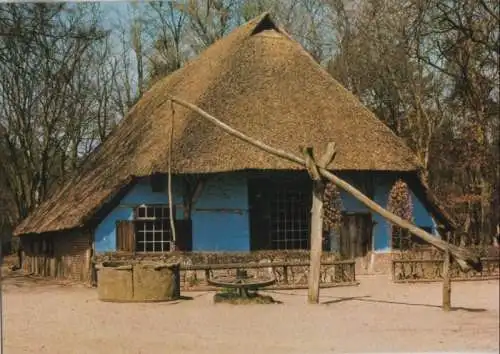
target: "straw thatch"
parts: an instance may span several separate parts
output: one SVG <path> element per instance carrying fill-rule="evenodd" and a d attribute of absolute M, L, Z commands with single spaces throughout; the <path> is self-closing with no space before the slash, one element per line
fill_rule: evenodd
<path fill-rule="evenodd" d="M 198 106 L 233 127 L 270 145 L 298 153 L 298 146 L 313 146 L 320 154 L 330 140 L 337 144 L 336 170 L 418 171 L 419 167 L 412 153 L 396 135 L 361 104 L 356 98 L 322 69 L 302 47 L 273 23 L 268 14 L 264 14 L 237 29 L 225 38 L 217 42 L 186 66 L 156 83 L 135 106 L 121 124 L 86 162 L 77 177 L 69 182 L 18 226 L 15 234 L 36 233 L 80 227 L 133 176 L 144 176 L 156 172 L 167 172 L 168 164 L 170 123 L 172 118 L 171 104 L 165 100 L 167 94 L 174 95 Z M 186 109 L 174 105 L 175 134 L 172 166 L 174 173 L 203 173 L 255 169 L 297 169 L 301 167 L 272 156 L 231 137 Z"/>

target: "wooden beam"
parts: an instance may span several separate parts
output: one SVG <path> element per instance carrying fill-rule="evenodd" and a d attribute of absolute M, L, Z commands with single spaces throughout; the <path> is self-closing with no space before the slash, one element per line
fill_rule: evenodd
<path fill-rule="evenodd" d="M 320 167 L 318 169 L 321 175 L 351 195 L 366 206 L 372 211 L 378 214 L 397 226 L 407 230 L 417 237 L 443 251 L 448 247 L 450 253 L 456 260 L 463 271 L 467 271 L 473 268 L 477 271 L 481 271 L 481 263 L 478 256 L 470 251 L 450 244 L 436 237 L 394 214 L 379 205 L 367 197 L 356 188 L 324 168 Z M 193 111 L 231 135 L 240 139 L 264 151 L 292 162 L 305 166 L 306 164 L 305 160 L 295 155 L 280 149 L 276 149 L 248 136 L 220 121 L 198 107 L 179 98 L 168 95 L 167 99 Z"/>
<path fill-rule="evenodd" d="M 192 208 L 194 207 L 197 201 L 201 195 L 203 191 L 205 184 L 206 178 L 197 176 L 192 180 L 189 179 L 189 177 L 183 177 L 184 188 L 183 199 L 183 205 L 184 209 L 183 211 L 185 219 L 191 219 Z"/>
<path fill-rule="evenodd" d="M 323 226 L 322 217 L 324 184 L 315 163 L 312 148 L 308 147 L 309 148 L 303 148 L 303 153 L 305 157 L 305 164 L 310 176 L 313 181 L 310 236 L 310 265 L 308 277 L 308 302 L 312 304 L 317 304 L 319 301 L 320 273 L 322 246 L 322 236 Z"/>
<path fill-rule="evenodd" d="M 323 181 L 319 180 L 313 182 L 312 208 L 311 209 L 310 256 L 310 265 L 308 277 L 308 302 L 311 304 L 319 304 L 320 274 L 322 247 L 323 225 L 322 215 L 323 213 L 323 195 L 324 185 Z"/>
<path fill-rule="evenodd" d="M 175 111 L 173 103 L 171 103 L 171 123 L 169 141 L 169 151 L 168 174 L 168 193 L 169 215 L 172 241 L 171 244 L 171 251 L 176 251 L 176 234 L 175 223 L 174 219 L 175 217 L 173 209 L 173 202 L 172 179 L 172 172 L 173 156 L 172 149 L 173 151 L 174 128 L 174 121 Z"/>
<path fill-rule="evenodd" d="M 192 199 L 191 202 L 194 206 L 200 197 L 204 189 L 206 182 L 206 178 L 199 178 L 198 180 L 197 178 L 195 189 L 193 193 Z"/>
<path fill-rule="evenodd" d="M 311 217 L 310 242 L 310 265 L 308 277 L 308 301 L 311 305 L 319 303 L 321 268 L 322 241 L 323 235 L 323 199 L 325 184 L 318 170 L 315 160 L 312 148 L 303 148 L 306 167 L 313 182 Z M 329 143 L 325 153 L 321 156 L 319 164 L 323 167 L 331 163 L 335 155 L 335 143 Z"/>
<path fill-rule="evenodd" d="M 333 142 L 329 142 L 327 145 L 326 151 L 325 152 L 321 157 L 318 162 L 318 166 L 326 169 L 333 161 L 335 157 L 336 153 L 336 144 Z"/>
<path fill-rule="evenodd" d="M 450 273 L 451 259 L 448 247 L 446 248 L 444 253 L 443 272 L 442 276 L 443 276 L 442 299 L 442 309 L 445 311 L 451 311 L 451 275 Z M 449 240 L 449 237 L 446 239 Z"/>
<path fill-rule="evenodd" d="M 312 147 L 307 147 L 302 149 L 303 153 L 305 157 L 305 165 L 310 176 L 313 181 L 319 181 L 321 180 L 321 176 L 317 168 L 317 166 L 314 160 L 313 152 Z"/>

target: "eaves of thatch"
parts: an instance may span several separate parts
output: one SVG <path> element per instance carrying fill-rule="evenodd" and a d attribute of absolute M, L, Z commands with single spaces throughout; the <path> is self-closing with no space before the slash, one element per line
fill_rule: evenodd
<path fill-rule="evenodd" d="M 67 183 L 16 228 L 15 234 L 40 233 L 82 227 L 105 205 L 129 183 L 132 177 L 167 172 L 169 151 L 169 131 L 174 120 L 173 162 L 172 169 L 174 173 L 208 173 L 254 169 L 301 169 L 302 167 L 274 157 L 230 136 L 181 106 L 173 106 L 166 99 L 167 94 L 174 95 L 198 106 L 229 125 L 272 146 L 298 153 L 298 146 L 310 146 L 321 152 L 329 141 L 337 143 L 336 170 L 417 171 L 419 167 L 410 149 L 386 126 L 361 104 L 357 98 L 343 87 L 318 65 L 306 51 L 284 31 L 276 26 L 267 13 L 240 27 L 211 46 L 197 58 L 179 70 L 159 81 L 140 99 L 120 125 L 84 164 L 76 177 Z"/>

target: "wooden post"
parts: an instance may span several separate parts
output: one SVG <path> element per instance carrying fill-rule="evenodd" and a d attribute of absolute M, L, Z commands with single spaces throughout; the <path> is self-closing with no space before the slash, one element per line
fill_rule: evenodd
<path fill-rule="evenodd" d="M 319 294 L 321 270 L 321 260 L 323 232 L 323 197 L 325 185 L 318 170 L 316 162 L 314 160 L 312 148 L 302 148 L 305 159 L 305 164 L 309 174 L 313 182 L 312 205 L 311 211 L 310 254 L 310 263 L 308 281 L 308 302 L 312 304 L 319 304 Z M 319 166 L 326 167 L 333 160 L 336 151 L 334 142 L 327 145 L 326 151 L 320 159 Z"/>
<path fill-rule="evenodd" d="M 285 265 L 283 268 L 283 280 L 284 284 L 288 284 L 288 267 Z"/>
<path fill-rule="evenodd" d="M 323 225 L 322 216 L 323 203 L 322 199 L 324 186 L 324 182 L 320 181 L 314 181 L 313 190 L 311 215 L 310 254 L 310 264 L 308 282 L 308 302 L 312 304 L 317 304 L 319 300 L 320 268 L 321 264 L 322 242 Z"/>
<path fill-rule="evenodd" d="M 205 282 L 208 286 L 209 284 L 208 280 L 210 279 L 210 269 L 205 269 Z"/>
<path fill-rule="evenodd" d="M 451 279 L 450 270 L 451 258 L 448 246 L 447 248 L 446 246 L 444 254 L 443 271 L 443 277 L 442 300 L 442 309 L 445 311 L 450 311 L 451 307 Z"/>

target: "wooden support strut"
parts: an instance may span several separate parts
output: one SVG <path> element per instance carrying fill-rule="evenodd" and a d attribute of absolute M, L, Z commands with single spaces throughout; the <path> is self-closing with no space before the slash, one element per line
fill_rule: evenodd
<path fill-rule="evenodd" d="M 444 255 L 443 270 L 443 275 L 442 273 L 443 278 L 442 299 L 442 309 L 445 311 L 450 311 L 451 307 L 451 284 L 450 265 L 451 261 L 449 251 L 445 251 Z"/>
<path fill-rule="evenodd" d="M 445 311 L 451 311 L 451 275 L 450 273 L 451 259 L 448 247 L 446 248 L 444 253 L 443 272 L 442 277 L 443 277 L 442 300 L 442 309 Z M 447 240 L 450 241 L 450 232 L 447 235 Z"/>
<path fill-rule="evenodd" d="M 310 240 L 310 263 L 308 279 L 308 302 L 314 304 L 319 302 L 320 273 L 322 246 L 322 213 L 323 203 L 322 198 L 323 196 L 324 184 L 317 168 L 314 158 L 312 148 L 302 148 L 306 163 L 306 167 L 313 182 L 311 217 Z"/>
<path fill-rule="evenodd" d="M 331 163 L 335 155 L 335 143 L 329 143 L 325 152 L 321 157 L 318 164 L 315 160 L 312 147 L 302 148 L 308 172 L 313 182 L 311 217 L 310 250 L 310 264 L 308 280 L 308 302 L 312 304 L 318 304 L 319 302 L 321 267 L 322 242 L 323 232 L 323 195 L 325 186 L 323 179 L 318 170 L 318 165 L 324 167 Z"/>
<path fill-rule="evenodd" d="M 318 165 L 318 170 L 321 175 L 351 195 L 365 205 L 372 211 L 380 215 L 392 223 L 410 232 L 417 237 L 443 251 L 448 247 L 450 253 L 455 259 L 463 271 L 468 271 L 473 268 L 477 271 L 481 271 L 481 263 L 479 257 L 470 251 L 451 244 L 436 237 L 394 214 L 379 205 L 370 199 L 357 189 L 331 172 Z M 264 151 L 287 160 L 301 165 L 306 166 L 305 160 L 286 151 L 274 148 L 246 135 L 222 122 L 196 106 L 181 99 L 168 95 L 167 99 L 193 111 L 231 135 L 240 139 Z"/>

